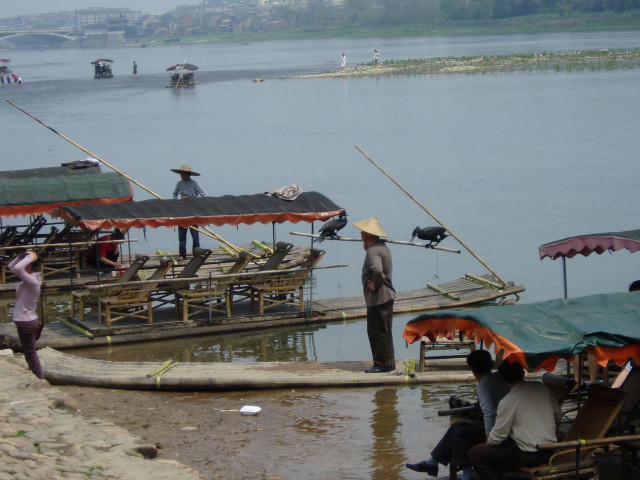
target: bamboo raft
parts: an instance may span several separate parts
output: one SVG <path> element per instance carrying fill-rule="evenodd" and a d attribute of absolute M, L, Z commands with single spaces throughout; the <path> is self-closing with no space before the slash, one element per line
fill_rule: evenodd
<path fill-rule="evenodd" d="M 83 324 L 71 317 L 64 317 L 48 322 L 38 342 L 39 346 L 60 349 L 82 348 L 123 343 L 140 342 L 181 337 L 208 335 L 307 324 L 324 324 L 366 318 L 366 306 L 362 296 L 337 298 L 310 301 L 312 310 L 303 314 L 289 306 L 278 307 L 269 313 L 261 316 L 254 310 L 250 310 L 248 301 L 234 303 L 232 317 L 228 318 L 218 314 L 210 318 L 203 314 L 185 323 L 175 318 L 173 307 L 154 310 L 154 324 L 124 320 L 107 329 L 99 323 L 96 315 L 86 315 Z M 415 314 L 430 311 L 467 306 L 490 301 L 525 290 L 523 286 L 510 285 L 499 288 L 490 274 L 479 276 L 469 274 L 462 278 L 440 285 L 398 293 L 394 306 L 394 314 L 399 315 Z M 13 322 L 0 323 L 0 347 L 19 349 L 20 344 Z"/>
<path fill-rule="evenodd" d="M 288 362 L 232 363 L 203 362 L 199 363 L 181 363 L 170 360 L 163 362 L 116 362 L 89 359 L 67 354 L 50 348 L 39 350 L 39 356 L 44 368 L 45 379 L 55 385 L 69 385 L 104 388 L 176 391 L 222 391 L 291 388 L 311 388 L 362 387 L 385 385 L 415 385 L 431 383 L 449 383 L 472 382 L 474 378 L 463 361 L 440 361 L 425 373 L 413 373 L 411 366 L 397 363 L 397 371 L 381 374 L 365 374 L 364 369 L 370 366 L 370 362 Z"/>

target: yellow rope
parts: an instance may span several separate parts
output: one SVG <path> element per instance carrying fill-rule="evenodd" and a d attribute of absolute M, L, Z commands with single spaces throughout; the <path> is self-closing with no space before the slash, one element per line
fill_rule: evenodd
<path fill-rule="evenodd" d="M 178 364 L 180 363 L 178 362 L 173 362 L 172 360 L 168 360 L 154 370 L 153 370 L 147 374 L 147 377 L 153 377 L 160 376 L 168 370 Z"/>
<path fill-rule="evenodd" d="M 498 290 L 502 295 L 503 291 L 502 289 L 503 285 L 496 283 L 474 274 L 468 273 L 464 275 L 468 279 L 476 283 Z"/>
<path fill-rule="evenodd" d="M 446 291 L 440 287 L 431 283 L 427 283 L 427 287 L 435 291 L 435 292 L 443 294 L 452 300 L 456 300 L 456 297 L 452 294 Z"/>
<path fill-rule="evenodd" d="M 231 249 L 225 245 L 224 244 L 220 246 L 220 249 L 232 257 L 237 257 L 237 253 L 236 253 Z"/>
<path fill-rule="evenodd" d="M 253 240 L 252 243 L 255 246 L 261 249 L 270 254 L 273 254 L 274 250 L 269 247 L 263 243 L 257 240 Z"/>
<path fill-rule="evenodd" d="M 71 322 L 67 319 L 66 318 L 62 318 L 61 320 L 63 325 L 73 331 L 89 338 L 94 338 L 94 336 L 90 329 L 81 326 Z"/>

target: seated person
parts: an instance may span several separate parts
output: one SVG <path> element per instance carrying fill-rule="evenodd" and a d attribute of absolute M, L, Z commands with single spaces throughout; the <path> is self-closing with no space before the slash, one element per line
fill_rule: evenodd
<path fill-rule="evenodd" d="M 479 383 L 477 388 L 479 405 L 483 414 L 483 422 L 456 422 L 449 428 L 438 444 L 433 450 L 429 459 L 415 464 L 407 464 L 407 468 L 434 476 L 438 476 L 438 464 L 448 465 L 450 463 L 458 469 L 462 469 L 462 480 L 471 480 L 475 478 L 467 457 L 467 452 L 472 446 L 484 442 L 494 425 L 496 414 L 500 400 L 509 392 L 508 386 L 500 380 L 497 372 L 491 372 L 494 362 L 488 350 L 476 350 L 467 355 L 467 363 L 473 374 Z"/>
<path fill-rule="evenodd" d="M 103 236 L 98 239 L 98 242 L 104 242 L 95 244 L 90 248 L 87 254 L 87 261 L 90 266 L 99 269 L 122 269 L 122 264 L 118 262 L 118 260 L 120 254 L 119 243 L 111 242 L 109 240 L 120 240 L 124 239 L 124 233 L 120 230 L 116 228 L 112 234 Z"/>
<path fill-rule="evenodd" d="M 502 470 L 518 467 L 533 467 L 547 463 L 553 451 L 538 451 L 536 445 L 557 442 L 556 430 L 562 414 L 559 404 L 551 395 L 550 390 L 540 381 L 524 381 L 524 369 L 520 364 L 503 361 L 498 370 L 502 380 L 510 387 L 510 391 L 499 404 L 495 424 L 488 437 L 487 441 L 470 449 L 468 453 L 468 459 L 476 472 L 478 480 L 494 480 L 500 478 Z"/>

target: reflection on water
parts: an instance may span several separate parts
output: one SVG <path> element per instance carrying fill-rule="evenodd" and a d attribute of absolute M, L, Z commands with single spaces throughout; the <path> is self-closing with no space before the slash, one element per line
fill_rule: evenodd
<path fill-rule="evenodd" d="M 264 362 L 285 361 L 289 362 L 308 361 L 367 361 L 372 357 L 366 333 L 366 320 L 355 320 L 347 322 L 322 325 L 311 325 L 293 326 L 235 333 L 206 335 L 157 341 L 149 341 L 142 344 L 126 344 L 89 348 L 69 351 L 74 355 L 90 358 L 120 362 L 161 361 L 171 360 L 183 362 Z M 412 357 L 417 358 L 419 350 L 419 344 L 407 345 L 402 336 L 405 324 L 412 316 L 400 316 L 394 319 L 393 333 L 397 361 L 401 362 Z"/>
<path fill-rule="evenodd" d="M 397 407 L 398 399 L 398 392 L 397 388 L 383 388 L 375 391 L 373 398 L 373 410 L 371 418 L 371 426 L 373 442 L 371 454 L 372 466 L 372 479 L 377 480 L 388 479 L 390 475 L 397 474 L 401 467 L 396 460 L 391 464 L 387 464 L 386 459 L 396 455 L 401 449 L 398 443 L 398 433 L 399 423 Z"/>
<path fill-rule="evenodd" d="M 416 387 L 393 387 L 349 389 L 327 389 L 316 391 L 246 392 L 242 394 L 244 401 L 259 405 L 264 396 L 277 399 L 282 412 L 281 430 L 274 439 L 272 455 L 279 457 L 281 449 L 286 449 L 286 459 L 279 458 L 277 467 L 266 469 L 285 478 L 335 479 L 415 480 L 415 473 L 405 469 L 406 462 L 423 460 L 454 419 L 447 417 L 437 417 L 437 410 L 448 408 L 448 397 L 454 393 L 467 396 L 474 396 L 475 384 L 458 385 L 439 384 Z M 269 416 L 273 412 L 263 412 Z"/>

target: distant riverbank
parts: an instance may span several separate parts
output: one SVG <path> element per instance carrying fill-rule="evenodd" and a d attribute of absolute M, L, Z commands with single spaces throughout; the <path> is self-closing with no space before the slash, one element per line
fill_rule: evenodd
<path fill-rule="evenodd" d="M 526 71 L 556 71 L 560 72 L 634 69 L 640 67 L 640 48 L 630 50 L 609 50 L 562 53 L 520 54 L 465 57 L 451 57 L 399 60 L 391 60 L 376 64 L 372 63 L 339 69 L 324 73 L 298 76 L 293 78 L 359 77 L 373 76 L 440 74 L 472 74 L 495 73 Z"/>
<path fill-rule="evenodd" d="M 526 34 L 548 32 L 575 32 L 627 30 L 634 30 L 640 28 L 640 9 L 623 12 L 577 13 L 564 15 L 546 14 L 494 19 L 455 21 L 444 21 L 433 18 L 420 18 L 413 22 L 397 24 L 365 25 L 352 24 L 346 25 L 337 24 L 303 27 L 283 27 L 282 29 L 257 32 L 247 32 L 223 33 L 183 36 L 169 40 L 162 37 L 153 37 L 141 38 L 136 42 L 150 46 L 171 43 L 185 44 L 194 43 L 250 43 L 268 40 L 289 40 L 343 38 L 386 38 L 420 36 L 445 36 L 503 34 Z"/>

